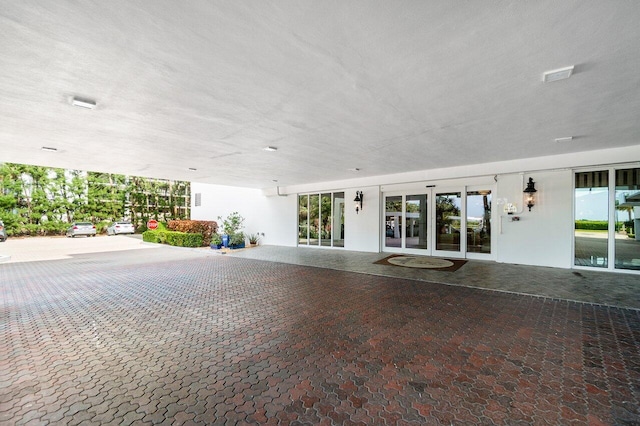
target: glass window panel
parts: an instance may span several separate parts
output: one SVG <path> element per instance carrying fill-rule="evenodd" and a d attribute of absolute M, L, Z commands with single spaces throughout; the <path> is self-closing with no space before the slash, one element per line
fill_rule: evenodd
<path fill-rule="evenodd" d="M 308 195 L 299 195 L 299 232 L 299 245 L 308 245 Z"/>
<path fill-rule="evenodd" d="M 574 214 L 575 224 L 575 253 L 574 264 L 578 266 L 584 266 L 608 268 L 608 240 L 609 212 L 608 207 L 609 203 L 608 170 L 601 171 L 581 172 L 575 174 L 575 210 Z"/>
<path fill-rule="evenodd" d="M 402 226 L 402 196 L 390 196 L 385 198 L 385 247 L 402 247 L 402 236 L 401 232 Z"/>
<path fill-rule="evenodd" d="M 436 201 L 436 249 L 448 251 L 461 251 L 460 239 L 461 221 L 461 192 L 454 192 L 452 193 L 442 193 L 436 194 L 435 203 Z"/>
<path fill-rule="evenodd" d="M 406 196 L 405 209 L 405 248 L 427 249 L 427 197 L 424 193 L 420 195 L 410 195 Z"/>
<path fill-rule="evenodd" d="M 309 197 L 309 245 L 319 245 L 320 212 L 319 199 L 320 199 L 319 194 L 310 194 Z"/>
<path fill-rule="evenodd" d="M 345 205 L 344 192 L 338 192 L 333 194 L 333 247 L 344 247 L 344 211 Z"/>
<path fill-rule="evenodd" d="M 491 254 L 491 190 L 482 190 L 480 191 L 473 191 L 467 192 L 467 200 L 466 204 L 467 214 L 466 230 L 467 236 L 467 252 Z"/>
<path fill-rule="evenodd" d="M 615 195 L 615 215 L 616 219 L 615 232 L 615 268 L 620 269 L 625 269 L 640 270 L 640 235 L 637 234 L 637 229 L 640 225 L 640 168 L 616 170 Z"/>
<path fill-rule="evenodd" d="M 331 246 L 332 238 L 331 239 L 332 227 L 332 218 L 331 214 L 332 206 L 332 198 L 330 193 L 325 193 L 320 195 L 320 227 L 319 231 L 320 241 L 322 246 Z"/>

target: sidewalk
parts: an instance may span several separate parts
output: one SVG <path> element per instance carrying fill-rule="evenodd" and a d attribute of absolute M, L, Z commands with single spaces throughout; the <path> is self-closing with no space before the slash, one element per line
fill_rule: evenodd
<path fill-rule="evenodd" d="M 38 237 L 10 238 L 5 242 L 0 244 L 0 262 L 8 263 L 66 259 L 75 255 L 100 252 L 145 249 L 157 249 L 159 245 L 143 244 L 141 235 L 119 235 L 115 236 L 79 237 L 74 238 L 58 237 Z"/>

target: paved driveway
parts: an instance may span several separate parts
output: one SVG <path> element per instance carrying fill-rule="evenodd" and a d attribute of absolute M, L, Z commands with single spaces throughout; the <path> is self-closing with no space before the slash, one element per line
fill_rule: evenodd
<path fill-rule="evenodd" d="M 0 244 L 0 262 L 22 262 L 67 259 L 77 255 L 92 253 L 129 250 L 150 249 L 157 249 L 157 245 L 143 243 L 140 235 L 120 235 L 109 237 L 105 236 L 68 238 L 64 237 L 42 237 L 20 238 L 10 238 L 5 242 Z"/>
<path fill-rule="evenodd" d="M 158 249 L 77 254 L 68 259 L 0 264 L 0 424 L 204 424 L 324 424 L 328 425 L 463 424 L 640 424 L 640 311 L 306 266 L 214 255 L 208 250 Z M 89 245 L 104 238 L 58 242 Z"/>

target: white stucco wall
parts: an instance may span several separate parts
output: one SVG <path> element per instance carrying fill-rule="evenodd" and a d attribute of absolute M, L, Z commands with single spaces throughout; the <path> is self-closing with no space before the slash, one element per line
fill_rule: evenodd
<path fill-rule="evenodd" d="M 245 218 L 244 227 L 245 234 L 259 233 L 261 237 L 261 244 L 296 246 L 296 239 L 297 217 L 296 213 L 297 203 L 295 195 L 266 197 L 261 190 L 198 183 L 194 182 L 191 184 L 192 198 L 192 209 L 191 218 L 195 220 L 215 220 L 221 226 L 220 217 L 224 218 L 231 213 L 236 211 Z M 201 206 L 195 207 L 195 197 L 197 193 L 201 193 Z"/>
<path fill-rule="evenodd" d="M 192 206 L 192 219 L 214 220 L 236 210 L 246 218 L 246 233 L 265 232 L 261 243 L 286 246 L 297 246 L 297 194 L 345 191 L 345 250 L 379 252 L 381 248 L 382 193 L 418 189 L 437 183 L 439 188 L 453 185 L 458 187 L 480 185 L 491 187 L 495 191 L 493 223 L 495 256 L 497 262 L 566 268 L 572 268 L 573 245 L 573 175 L 575 168 L 596 168 L 603 164 L 624 164 L 630 167 L 638 167 L 638 162 L 629 165 L 629 159 L 640 158 L 640 146 L 629 147 L 523 160 L 408 173 L 390 176 L 373 176 L 342 181 L 328 182 L 262 190 L 236 188 L 192 183 L 192 195 L 198 192 L 202 193 L 202 207 Z M 530 213 L 524 204 L 523 191 L 530 176 L 535 180 L 537 189 L 536 204 Z M 504 202 L 516 203 L 520 220 L 512 221 L 512 216 L 503 212 Z M 356 214 L 353 201 L 357 189 L 364 192 L 363 210 Z M 277 192 L 290 195 L 278 197 Z"/>
<path fill-rule="evenodd" d="M 348 250 L 374 252 L 379 252 L 380 232 L 380 193 L 378 185 L 377 186 L 363 187 L 345 189 L 345 244 L 344 248 Z M 362 211 L 356 213 L 354 199 L 356 195 L 356 191 L 362 191 L 364 196 Z"/>
<path fill-rule="evenodd" d="M 557 171 L 502 175 L 498 177 L 497 192 L 497 201 L 516 203 L 519 212 L 508 216 L 503 210 L 504 205 L 499 205 L 496 213 L 498 218 L 497 231 L 497 262 L 568 268 L 571 266 L 573 221 L 572 208 L 573 203 L 572 182 L 572 171 Z M 537 190 L 535 206 L 529 212 L 524 203 L 523 190 L 529 177 L 533 178 Z M 519 217 L 520 221 L 513 221 L 514 216 Z"/>

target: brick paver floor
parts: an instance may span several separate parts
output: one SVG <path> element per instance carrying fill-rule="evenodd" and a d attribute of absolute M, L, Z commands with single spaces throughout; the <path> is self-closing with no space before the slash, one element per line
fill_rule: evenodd
<path fill-rule="evenodd" d="M 160 259 L 162 250 L 95 254 L 78 259 L 0 265 L 0 424 L 399 424 L 638 424 L 640 419 L 640 311 L 319 268 L 221 256 L 205 256 L 173 250 L 172 256 Z"/>

